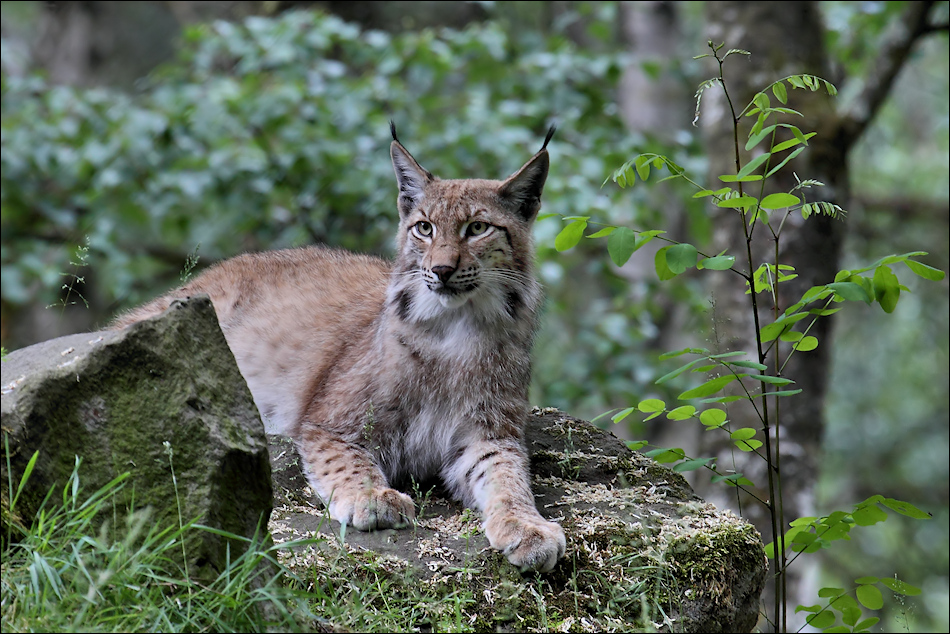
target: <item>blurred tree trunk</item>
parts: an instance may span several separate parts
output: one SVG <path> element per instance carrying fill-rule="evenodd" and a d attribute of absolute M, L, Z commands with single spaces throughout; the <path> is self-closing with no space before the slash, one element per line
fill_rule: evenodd
<path fill-rule="evenodd" d="M 768 193 L 790 190 L 796 185 L 795 177 L 820 180 L 826 186 L 803 191 L 809 201 L 824 200 L 847 208 L 849 193 L 848 153 L 883 101 L 914 40 L 925 31 L 929 3 L 908 3 L 902 22 L 881 41 L 879 61 L 864 80 L 864 89 L 849 109 L 835 110 L 835 101 L 823 91 L 789 90 L 789 106 L 805 116 L 788 121 L 804 130 L 817 132 L 808 149 L 771 179 Z M 824 33 L 816 1 L 778 3 L 710 2 L 705 5 L 707 35 L 715 43 L 752 52 L 750 57 L 734 55 L 725 64 L 725 80 L 738 113 L 757 91 L 786 75 L 807 73 L 830 79 L 830 63 L 824 45 Z M 813 492 L 824 425 L 823 413 L 829 366 L 831 319 L 823 318 L 811 332 L 821 343 L 815 351 L 795 354 L 782 375 L 795 381 L 793 388 L 804 390 L 800 395 L 769 402 L 770 414 L 780 413 L 779 439 L 782 459 L 779 470 L 785 525 L 776 527 L 780 533 L 793 518 L 814 514 Z M 820 215 L 805 220 L 793 213 L 786 221 L 779 244 L 778 261 L 793 266 L 798 279 L 778 285 L 779 312 L 798 300 L 808 288 L 835 280 L 846 222 Z M 745 285 L 731 275 L 709 276 L 713 303 L 713 344 L 722 351 L 743 350 L 756 360 L 752 313 Z M 718 175 L 735 173 L 732 116 L 721 90 L 711 89 L 704 95 L 700 120 L 709 159 L 708 182 L 716 184 Z M 768 500 L 766 463 L 755 455 L 734 450 L 727 436 L 703 433 L 701 455 L 716 455 L 721 470 L 734 469 L 747 475 L 758 487 L 757 496 Z M 767 508 L 748 497 L 704 480 L 697 483 L 697 493 L 718 504 L 735 508 L 758 527 L 767 544 L 774 538 Z M 733 210 L 715 209 L 715 253 L 724 248 L 743 262 L 747 250 L 740 218 Z M 801 560 L 789 569 L 789 603 L 793 607 L 799 603 L 814 603 L 814 589 L 803 587 Z M 764 227 L 758 225 L 752 247 L 754 266 L 775 261 L 775 243 Z M 762 428 L 761 422 L 745 400 L 730 405 L 728 415 L 734 427 Z M 760 326 L 772 322 L 771 302 L 766 294 L 759 294 Z M 753 118 L 740 121 L 740 143 L 746 138 Z M 789 350 L 779 350 L 782 361 Z M 742 155 L 743 165 L 751 156 Z M 766 362 L 774 368 L 774 357 Z"/>
<path fill-rule="evenodd" d="M 690 119 L 691 101 L 685 92 L 683 82 L 674 70 L 680 55 L 681 26 L 677 3 L 660 0 L 638 2 L 625 1 L 619 4 L 620 28 L 629 60 L 621 77 L 619 97 L 621 114 L 627 127 L 632 131 L 650 135 L 664 143 L 672 142 L 677 131 L 683 128 Z"/>
<path fill-rule="evenodd" d="M 676 2 L 661 0 L 625 1 L 619 4 L 619 22 L 623 46 L 628 54 L 628 60 L 623 70 L 618 91 L 618 105 L 625 125 L 633 134 L 642 136 L 658 153 L 667 153 L 667 149 L 675 144 L 692 119 L 693 89 L 681 70 L 681 61 L 685 56 L 695 54 L 692 44 L 683 47 L 681 6 Z M 662 352 L 683 345 L 683 333 L 689 330 L 688 324 L 693 318 L 691 308 L 677 301 L 671 294 L 661 293 L 651 297 L 661 315 L 656 321 L 662 324 L 657 337 L 651 342 L 651 347 Z M 650 187 L 651 207 L 662 208 L 662 227 L 673 235 L 684 236 L 690 234 L 684 206 L 668 182 Z M 639 287 L 648 289 L 655 280 L 654 254 L 665 245 L 660 241 L 652 241 L 622 267 L 620 274 L 632 282 L 644 282 Z M 649 431 L 658 444 L 679 443 L 680 429 L 654 424 Z M 618 425 L 617 434 L 630 436 L 630 429 Z M 648 226 L 661 226 L 650 219 L 644 223 Z"/>
<path fill-rule="evenodd" d="M 32 47 L 31 56 L 34 67 L 44 69 L 53 83 L 79 86 L 106 85 L 129 85 L 174 54 L 173 41 L 181 29 L 173 13 L 164 4 L 190 5 L 194 3 L 125 2 L 91 1 L 46 2 L 40 17 L 36 39 Z"/>

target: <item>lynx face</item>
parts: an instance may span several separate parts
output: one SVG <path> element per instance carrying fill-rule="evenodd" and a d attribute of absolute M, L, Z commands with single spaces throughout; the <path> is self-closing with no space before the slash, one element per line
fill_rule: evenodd
<path fill-rule="evenodd" d="M 403 276 L 402 283 L 393 285 L 391 300 L 396 303 L 400 318 L 413 322 L 433 320 L 460 311 L 481 323 L 515 320 L 525 305 L 535 305 L 540 292 L 530 273 L 533 250 L 531 226 L 540 206 L 540 196 L 548 168 L 547 152 L 542 152 L 506 181 L 468 180 L 440 180 L 419 166 L 398 141 L 393 141 L 391 153 L 400 189 L 398 201 L 400 223 L 397 244 L 399 252 L 395 273 Z"/>

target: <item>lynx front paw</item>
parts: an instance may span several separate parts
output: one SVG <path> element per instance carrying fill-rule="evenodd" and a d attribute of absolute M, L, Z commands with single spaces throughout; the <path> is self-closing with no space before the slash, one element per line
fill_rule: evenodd
<path fill-rule="evenodd" d="M 557 523 L 547 521 L 540 517 L 525 518 L 509 515 L 490 519 L 486 525 L 486 533 L 492 547 L 501 551 L 512 564 L 520 568 L 522 572 L 533 570 L 544 572 L 552 570 L 558 560 L 565 552 L 566 542 L 563 530 Z"/>
<path fill-rule="evenodd" d="M 411 523 L 415 517 L 414 501 L 408 496 L 391 488 L 378 488 L 380 489 L 362 490 L 355 494 L 335 492 L 330 504 L 330 515 L 334 519 L 363 531 L 391 528 L 402 528 Z"/>

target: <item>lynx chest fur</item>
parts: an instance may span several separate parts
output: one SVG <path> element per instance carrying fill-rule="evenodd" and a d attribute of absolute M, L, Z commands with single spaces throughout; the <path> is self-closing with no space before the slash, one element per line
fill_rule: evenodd
<path fill-rule="evenodd" d="M 393 135 L 391 155 L 399 189 L 397 255 L 394 262 L 321 247 L 243 255 L 216 265 L 184 286 L 119 318 L 115 326 L 123 326 L 164 310 L 174 298 L 205 292 L 212 298 L 222 329 L 270 432 L 291 435 L 298 444 L 311 485 L 328 506 L 331 517 L 362 530 L 404 525 L 415 517 L 413 500 L 395 488 L 415 479 L 438 477 L 460 501 L 482 512 L 488 541 L 522 569 L 550 570 L 566 549 L 562 529 L 539 515 L 530 488 L 527 456 L 522 440 L 530 378 L 530 350 L 542 294 L 533 274 L 532 228 L 548 169 L 547 143 L 553 128 L 540 151 L 507 180 L 440 180 L 421 167 Z"/>

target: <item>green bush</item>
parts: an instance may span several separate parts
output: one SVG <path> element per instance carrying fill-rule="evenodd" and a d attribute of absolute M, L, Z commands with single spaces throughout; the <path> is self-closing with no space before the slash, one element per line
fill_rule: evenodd
<path fill-rule="evenodd" d="M 617 56 L 581 51 L 563 37 L 514 40 L 495 22 L 463 29 L 394 34 L 361 29 L 319 12 L 290 12 L 275 18 L 252 17 L 241 23 L 218 22 L 189 29 L 179 59 L 151 74 L 132 95 L 111 89 L 81 89 L 49 85 L 40 78 L 2 76 L 2 299 L 7 306 L 22 306 L 38 298 L 44 306 L 63 302 L 63 274 L 72 280 L 66 292 L 88 298 L 101 324 L 116 310 L 136 304 L 179 281 L 179 272 L 197 247 L 200 267 L 240 252 L 323 242 L 361 251 L 388 253 L 395 224 L 395 184 L 388 156 L 388 120 L 395 120 L 402 140 L 427 168 L 443 177 L 504 177 L 537 150 L 551 121 L 560 127 L 552 145 L 552 173 L 545 190 L 545 214 L 597 214 L 619 223 L 632 220 L 635 193 L 599 189 L 605 175 L 632 152 L 636 139 L 625 133 L 612 96 L 621 61 Z M 537 224 L 541 280 L 547 283 L 551 308 L 539 352 L 538 401 L 563 407 L 601 398 L 632 397 L 637 356 L 620 354 L 636 335 L 625 324 L 650 322 L 649 301 L 637 306 L 592 299 L 589 288 L 621 284 L 605 272 L 615 269 L 598 259 L 556 257 L 550 244 L 560 226 L 551 219 Z M 82 280 L 71 265 L 80 246 L 88 246 Z M 580 332 L 571 351 L 558 344 L 562 331 Z"/>

